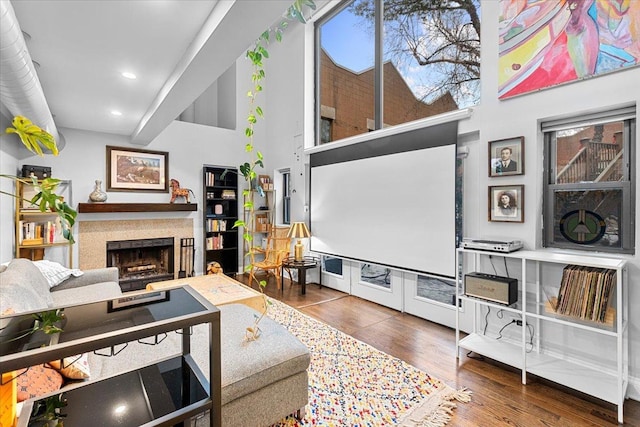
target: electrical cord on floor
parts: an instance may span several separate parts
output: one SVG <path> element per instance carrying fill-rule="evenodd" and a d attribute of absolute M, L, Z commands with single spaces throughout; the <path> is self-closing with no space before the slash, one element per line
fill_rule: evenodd
<path fill-rule="evenodd" d="M 470 355 L 474 352 L 470 351 L 465 355 L 468 357 L 468 358 L 481 361 L 484 361 L 485 359 L 484 357 L 480 355 L 476 356 L 472 356 Z"/>

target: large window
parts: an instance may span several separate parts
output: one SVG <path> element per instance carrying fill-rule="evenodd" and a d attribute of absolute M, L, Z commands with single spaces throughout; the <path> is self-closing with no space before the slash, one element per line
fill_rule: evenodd
<path fill-rule="evenodd" d="M 352 0 L 341 4 L 316 23 L 316 77 L 318 82 L 316 97 L 316 145 L 348 137 L 477 104 L 479 100 L 480 28 L 480 2 L 475 0 L 460 2 L 445 2 L 440 6 L 413 0 Z"/>
<path fill-rule="evenodd" d="M 580 118 L 574 121 L 566 120 L 555 123 L 544 123 L 542 127 L 545 132 L 545 157 L 547 161 L 545 173 L 545 201 L 544 206 L 545 246 L 552 247 L 623 253 L 634 253 L 635 247 L 635 189 L 635 156 L 631 142 L 635 140 L 635 108 L 624 108 L 609 113 Z"/>

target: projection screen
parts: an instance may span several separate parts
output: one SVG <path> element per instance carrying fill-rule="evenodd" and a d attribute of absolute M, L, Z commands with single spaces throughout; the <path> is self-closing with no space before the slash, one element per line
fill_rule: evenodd
<path fill-rule="evenodd" d="M 310 154 L 310 216 L 311 238 L 310 249 L 315 252 L 403 270 L 455 277 L 455 238 L 456 232 L 455 203 L 457 120 Z"/>

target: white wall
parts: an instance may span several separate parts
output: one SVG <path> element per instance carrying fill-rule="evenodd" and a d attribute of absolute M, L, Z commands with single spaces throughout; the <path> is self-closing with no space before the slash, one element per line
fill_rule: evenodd
<path fill-rule="evenodd" d="M 94 187 L 96 178 L 103 180 L 103 190 L 106 190 L 106 145 L 135 148 L 142 148 L 169 152 L 169 176 L 178 179 L 183 187 L 192 189 L 196 195 L 195 200 L 198 204 L 198 211 L 186 213 L 164 213 L 142 214 L 133 213 L 117 214 L 79 214 L 77 220 L 81 221 L 146 218 L 151 214 L 155 219 L 171 216 L 192 217 L 194 221 L 194 236 L 196 236 L 196 272 L 202 272 L 202 196 L 203 192 L 202 179 L 202 164 L 210 164 L 228 166 L 238 166 L 243 152 L 238 132 L 201 125 L 175 121 L 148 146 L 142 147 L 128 143 L 128 138 L 122 136 L 71 129 L 60 129 L 67 139 L 66 148 L 56 157 L 50 156 L 42 157 L 34 156 L 22 160 L 20 164 L 46 165 L 51 167 L 53 177 L 72 181 L 73 197 L 72 206 L 77 207 L 77 203 L 88 202 L 88 196 Z M 108 202 L 169 202 L 170 193 L 108 192 Z M 2 217 L 1 227 L 3 235 L 11 236 L 13 232 L 13 209 L 6 218 Z M 13 256 L 13 247 L 8 248 L 3 237 L 0 262 L 10 260 Z M 74 260 L 78 260 L 78 245 L 74 245 Z M 2 198 L 3 206 L 1 211 L 4 216 L 6 196 Z M 2 159 L 10 157 L 3 153 Z M 3 173 L 6 167 L 2 164 Z"/>
<path fill-rule="evenodd" d="M 464 191 L 464 235 L 483 237 L 510 237 L 523 240 L 527 249 L 541 249 L 542 205 L 543 136 L 540 130 L 540 122 L 553 118 L 576 115 L 631 103 L 640 104 L 640 92 L 632 82 L 640 81 L 640 67 L 565 85 L 501 101 L 497 97 L 497 84 L 498 35 L 497 31 L 498 1 L 482 1 L 482 67 L 481 104 L 475 107 L 471 118 L 460 122 L 460 144 L 469 147 L 469 154 L 465 162 Z M 282 43 L 270 47 L 270 59 L 267 64 L 268 79 L 268 103 L 265 111 L 268 117 L 269 163 L 279 168 L 289 166 L 292 171 L 304 172 L 305 155 L 298 161 L 296 149 L 299 132 L 311 135 L 310 129 L 302 129 L 301 123 L 313 123 L 313 101 L 305 101 L 303 87 L 305 68 L 305 32 L 301 25 L 293 25 L 288 28 Z M 487 142 L 521 135 L 525 137 L 526 175 L 490 180 L 487 171 Z M 487 186 L 510 184 L 525 184 L 525 223 L 492 223 L 487 220 Z M 630 373 L 634 380 L 628 393 L 636 399 L 640 398 L 640 311 L 631 309 L 629 326 L 630 348 Z M 631 308 L 640 306 L 640 290 L 633 286 L 640 278 L 640 256 L 625 256 L 629 261 L 629 298 Z M 292 201 L 292 220 L 303 219 L 302 205 L 306 199 L 303 175 L 293 174 L 296 192 Z M 597 341 L 584 350 L 596 354 L 600 351 Z M 640 200 L 640 186 L 636 185 L 636 206 Z M 636 240 L 640 239 L 640 228 L 636 222 Z M 636 150 L 636 163 L 640 165 L 640 150 Z M 634 146 L 640 146 L 637 139 Z"/>

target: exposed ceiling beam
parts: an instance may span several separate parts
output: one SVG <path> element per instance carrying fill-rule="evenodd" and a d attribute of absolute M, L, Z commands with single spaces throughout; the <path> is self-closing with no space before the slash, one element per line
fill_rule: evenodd
<path fill-rule="evenodd" d="M 292 0 L 224 0 L 218 2 L 216 6 L 171 76 L 167 81 L 131 136 L 131 143 L 147 145 L 157 136 L 192 103 L 240 57 L 259 35 L 282 16 Z"/>

